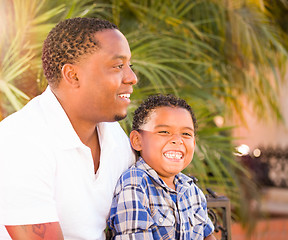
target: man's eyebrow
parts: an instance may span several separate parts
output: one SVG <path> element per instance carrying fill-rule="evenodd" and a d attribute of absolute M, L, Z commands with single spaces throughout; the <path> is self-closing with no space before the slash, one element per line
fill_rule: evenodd
<path fill-rule="evenodd" d="M 112 59 L 119 59 L 126 60 L 127 58 L 127 56 L 121 55 L 115 55 L 115 57 L 114 55 Z"/>

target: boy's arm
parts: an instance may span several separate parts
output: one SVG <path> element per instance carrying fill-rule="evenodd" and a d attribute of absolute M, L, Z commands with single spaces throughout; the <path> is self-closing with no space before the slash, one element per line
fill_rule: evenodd
<path fill-rule="evenodd" d="M 64 239 L 61 228 L 59 222 L 52 222 L 50 223 L 37 224 L 27 225 L 5 226 L 10 236 L 13 240 L 61 240 L 65 240 Z"/>
<path fill-rule="evenodd" d="M 135 186 L 129 186 L 120 190 L 113 200 L 109 219 L 108 220 L 108 227 L 112 230 L 115 240 L 124 238 L 131 239 L 143 239 L 152 240 L 153 238 L 152 232 L 150 227 L 153 223 L 153 220 L 147 210 L 148 200 L 143 191 L 139 187 Z"/>
<path fill-rule="evenodd" d="M 213 234 L 215 228 L 214 225 L 208 215 L 207 203 L 207 199 L 201 189 L 199 192 L 200 193 L 201 201 L 202 208 L 203 208 L 205 212 L 207 217 L 207 221 L 204 227 L 204 239 L 207 240 L 216 240 L 216 239 Z"/>
<path fill-rule="evenodd" d="M 208 240 L 216 240 L 216 239 L 212 233 L 211 235 L 210 235 L 203 239 Z"/>

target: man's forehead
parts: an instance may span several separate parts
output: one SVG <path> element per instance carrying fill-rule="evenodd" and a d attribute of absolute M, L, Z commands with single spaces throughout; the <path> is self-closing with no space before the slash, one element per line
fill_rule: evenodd
<path fill-rule="evenodd" d="M 112 59 L 119 59 L 123 60 L 130 59 L 131 57 L 131 53 L 128 41 L 125 37 L 119 30 L 115 29 L 109 29 L 99 32 L 95 33 L 94 36 L 98 44 L 100 52 L 102 50 L 112 55 Z"/>

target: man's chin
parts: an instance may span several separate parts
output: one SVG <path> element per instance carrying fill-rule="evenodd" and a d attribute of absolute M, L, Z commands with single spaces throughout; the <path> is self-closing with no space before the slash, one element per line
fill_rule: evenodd
<path fill-rule="evenodd" d="M 114 121 L 120 121 L 124 119 L 125 117 L 126 119 L 127 114 L 123 115 L 115 115 L 114 119 L 116 120 Z"/>

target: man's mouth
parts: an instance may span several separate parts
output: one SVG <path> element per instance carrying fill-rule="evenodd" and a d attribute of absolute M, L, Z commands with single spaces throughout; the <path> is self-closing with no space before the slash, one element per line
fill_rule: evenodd
<path fill-rule="evenodd" d="M 164 156 L 169 159 L 174 159 L 179 160 L 183 158 L 183 153 L 179 151 L 168 151 L 164 153 Z"/>
<path fill-rule="evenodd" d="M 118 96 L 123 99 L 129 100 L 130 98 L 130 94 L 126 93 L 127 94 L 119 94 Z"/>

